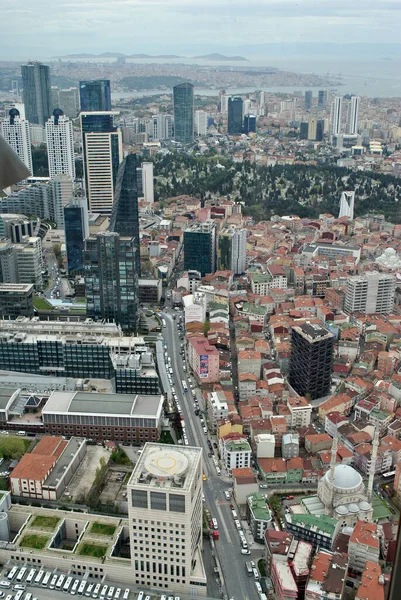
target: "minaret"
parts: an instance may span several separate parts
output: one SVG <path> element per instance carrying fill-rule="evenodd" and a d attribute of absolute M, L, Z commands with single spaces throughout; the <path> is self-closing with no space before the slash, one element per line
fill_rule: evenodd
<path fill-rule="evenodd" d="M 331 454 L 330 469 L 328 478 L 329 486 L 328 484 L 329 490 L 329 495 L 328 500 L 326 506 L 326 514 L 330 516 L 333 514 L 333 496 L 335 473 L 335 469 L 337 462 L 337 452 L 338 440 L 337 433 L 333 439 Z"/>
<path fill-rule="evenodd" d="M 368 502 L 371 503 L 372 499 L 374 478 L 376 465 L 377 454 L 379 443 L 379 426 L 380 425 L 376 424 L 373 442 L 372 445 L 371 463 L 370 468 L 367 494 L 368 498 Z"/>

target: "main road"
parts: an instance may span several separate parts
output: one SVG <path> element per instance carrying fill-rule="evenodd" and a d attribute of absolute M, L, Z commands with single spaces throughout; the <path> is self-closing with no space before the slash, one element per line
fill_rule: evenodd
<path fill-rule="evenodd" d="M 208 436 L 204 434 L 199 417 L 195 416 L 193 399 L 188 387 L 188 393 L 183 392 L 182 380 L 188 381 L 188 372 L 184 372 L 180 349 L 181 340 L 178 335 L 176 323 L 169 312 L 165 310 L 163 315 L 167 326 L 163 329 L 163 336 L 167 344 L 167 350 L 171 360 L 173 372 L 174 385 L 185 420 L 185 428 L 189 444 L 203 449 L 204 459 L 204 472 L 207 478 L 203 486 L 206 503 L 213 517 L 217 519 L 219 527 L 219 540 L 214 543 L 224 579 L 223 592 L 228 599 L 241 600 L 253 600 L 259 598 L 255 585 L 254 579 L 249 577 L 246 570 L 245 563 L 252 556 L 242 555 L 239 536 L 235 526 L 228 500 L 224 496 L 224 491 L 230 487 L 217 473 L 212 460 L 208 458 L 209 448 L 207 442 Z M 199 398 L 198 390 L 198 399 L 201 404 L 204 400 Z"/>

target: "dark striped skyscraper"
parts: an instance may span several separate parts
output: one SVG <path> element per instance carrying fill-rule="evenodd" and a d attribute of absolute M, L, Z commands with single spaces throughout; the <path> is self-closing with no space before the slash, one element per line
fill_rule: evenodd
<path fill-rule="evenodd" d="M 79 87 L 81 112 L 99 111 L 111 111 L 111 93 L 110 80 L 104 79 L 98 80 L 80 81 Z"/>
<path fill-rule="evenodd" d="M 194 88 L 192 84 L 188 83 L 183 83 L 175 86 L 173 89 L 174 118 L 174 127 L 175 133 L 174 137 L 176 142 L 186 143 L 190 143 L 194 141 Z"/>
<path fill-rule="evenodd" d="M 242 98 L 238 97 L 230 97 L 228 100 L 228 134 L 235 135 L 239 135 L 242 133 L 243 115 L 243 102 Z"/>
<path fill-rule="evenodd" d="M 23 85 L 23 97 L 25 108 L 25 114 L 26 120 L 30 123 L 44 126 L 51 114 L 50 81 L 50 70 L 49 66 L 44 65 L 36 61 L 21 66 L 21 70 Z"/>

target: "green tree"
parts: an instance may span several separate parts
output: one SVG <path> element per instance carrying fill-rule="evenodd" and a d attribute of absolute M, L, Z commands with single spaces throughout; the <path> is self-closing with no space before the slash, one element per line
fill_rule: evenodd
<path fill-rule="evenodd" d="M 20 459 L 25 452 L 25 445 L 24 440 L 15 436 L 9 436 L 0 438 L 0 452 L 1 456 L 5 459 Z"/>

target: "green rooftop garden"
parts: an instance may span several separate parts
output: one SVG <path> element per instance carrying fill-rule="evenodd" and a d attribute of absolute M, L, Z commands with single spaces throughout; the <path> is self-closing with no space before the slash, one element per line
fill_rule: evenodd
<path fill-rule="evenodd" d="M 19 545 L 26 548 L 40 549 L 44 549 L 49 540 L 49 537 L 45 536 L 42 536 L 34 534 L 28 534 L 24 536 Z"/>
<path fill-rule="evenodd" d="M 35 296 L 33 301 L 34 307 L 38 310 L 45 310 L 45 311 L 49 310 L 53 310 L 53 306 L 44 298 L 36 296 Z"/>
<path fill-rule="evenodd" d="M 113 535 L 116 529 L 116 526 L 108 524 L 106 524 L 98 522 L 94 522 L 90 530 L 90 533 L 111 536 Z"/>
<path fill-rule="evenodd" d="M 95 544 L 84 543 L 80 548 L 78 552 L 79 555 L 84 556 L 90 556 L 98 558 L 105 556 L 107 550 L 107 546 L 103 546 Z"/>
<path fill-rule="evenodd" d="M 53 516 L 45 516 L 39 515 L 34 518 L 34 519 L 30 524 L 31 527 L 35 528 L 54 529 L 56 526 L 60 521 L 61 520 L 57 517 Z"/>

